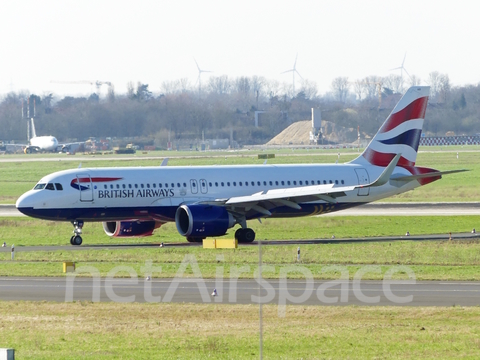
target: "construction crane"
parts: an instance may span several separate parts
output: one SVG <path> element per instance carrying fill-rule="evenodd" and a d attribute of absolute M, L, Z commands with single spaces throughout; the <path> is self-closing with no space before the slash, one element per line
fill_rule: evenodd
<path fill-rule="evenodd" d="M 96 92 L 98 96 L 100 93 L 100 89 L 102 85 L 108 85 L 110 89 L 112 87 L 112 83 L 111 82 L 101 81 L 93 81 L 83 80 L 81 81 L 51 81 L 51 83 L 66 84 L 89 84 L 92 86 L 96 86 Z"/>

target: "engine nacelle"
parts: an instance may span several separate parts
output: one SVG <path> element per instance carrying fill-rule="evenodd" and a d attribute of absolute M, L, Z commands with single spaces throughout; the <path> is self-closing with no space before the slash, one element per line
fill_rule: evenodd
<path fill-rule="evenodd" d="M 115 237 L 136 237 L 151 236 L 154 230 L 162 225 L 162 222 L 152 221 L 119 221 L 103 222 L 103 227 L 105 232 L 108 236 Z"/>
<path fill-rule="evenodd" d="M 220 236 L 225 234 L 229 228 L 233 227 L 236 222 L 234 218 L 224 207 L 208 205 L 181 205 L 176 212 L 175 219 L 177 230 L 181 235 L 189 237 L 199 237 Z"/>

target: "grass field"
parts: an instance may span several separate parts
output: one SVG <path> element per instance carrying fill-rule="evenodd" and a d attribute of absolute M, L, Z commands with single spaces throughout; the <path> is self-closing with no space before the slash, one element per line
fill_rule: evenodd
<path fill-rule="evenodd" d="M 274 271 L 264 275 L 275 279 L 282 267 L 291 265 L 307 267 L 315 278 L 337 278 L 335 271 L 323 271 L 326 266 L 339 264 L 347 268 L 351 277 L 364 265 L 382 265 L 382 274 L 368 273 L 364 278 L 381 279 L 384 273 L 393 265 L 407 265 L 413 270 L 419 280 L 480 280 L 480 244 L 477 240 L 461 241 L 400 241 L 347 244 L 301 245 L 302 253 L 301 264 L 296 263 L 297 245 L 273 246 L 263 246 L 262 263 L 276 267 Z M 0 276 L 62 276 L 62 261 L 75 261 L 78 266 L 86 265 L 96 267 L 103 276 L 118 265 L 128 265 L 142 277 L 141 267 L 149 260 L 162 267 L 162 272 L 152 276 L 166 278 L 175 276 L 186 254 L 194 254 L 204 278 L 215 278 L 218 254 L 225 256 L 222 265 L 225 269 L 225 277 L 229 277 L 231 268 L 248 265 L 251 269 L 241 277 L 252 277 L 258 263 L 258 251 L 256 246 L 241 246 L 236 250 L 205 250 L 200 247 L 177 247 L 104 250 L 16 252 L 15 261 L 10 261 L 10 252 L 0 253 L 0 258 L 3 262 L 0 268 Z M 253 227 L 261 239 L 268 241 L 269 239 L 330 238 L 334 234 L 339 238 L 375 236 L 393 236 L 400 239 L 408 229 L 411 235 L 436 233 L 441 234 L 467 232 L 475 227 L 480 229 L 478 216 L 432 217 L 310 217 L 290 220 L 270 219 L 261 224 L 252 221 Z M 5 242 L 10 246 L 13 242 L 18 250 L 27 245 L 67 245 L 72 228 L 69 223 L 60 223 L 24 218 L 5 218 L 0 220 L 0 242 Z M 86 244 L 131 243 L 159 243 L 184 242 L 183 238 L 178 235 L 174 223 L 163 226 L 151 238 L 134 238 L 110 239 L 104 233 L 99 223 L 89 223 L 84 229 L 84 240 Z M 129 276 L 126 272 L 117 276 Z M 402 274 L 396 274 L 397 278 L 402 278 Z M 298 273 L 290 277 L 302 276 Z"/>
<path fill-rule="evenodd" d="M 171 304 L 127 304 L 78 302 L 57 304 L 39 302 L 0 302 L 2 345 L 15 348 L 18 359 L 204 359 L 246 359 L 259 358 L 259 322 L 258 307 L 253 305 Z M 286 317 L 278 317 L 276 305 L 263 305 L 263 358 L 268 359 L 446 359 L 454 358 L 475 359 L 480 358 L 480 308 L 451 307 L 447 308 L 377 307 L 339 307 L 287 306 Z"/>

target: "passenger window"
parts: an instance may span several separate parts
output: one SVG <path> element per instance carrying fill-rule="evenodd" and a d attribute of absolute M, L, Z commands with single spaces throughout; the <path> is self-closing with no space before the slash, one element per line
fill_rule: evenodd
<path fill-rule="evenodd" d="M 333 183 L 332 180 L 329 180 L 329 183 L 332 184 Z"/>
<path fill-rule="evenodd" d="M 290 181 L 287 181 L 287 185 L 290 185 Z"/>
<path fill-rule="evenodd" d="M 162 188 L 162 183 L 159 183 L 159 188 Z"/>
<path fill-rule="evenodd" d="M 107 189 L 107 185 L 105 183 L 104 185 L 104 189 Z"/>
<path fill-rule="evenodd" d="M 180 183 L 177 183 L 177 187 L 180 188 L 181 187 Z"/>
<path fill-rule="evenodd" d="M 140 185 L 142 189 L 144 188 L 144 184 L 143 183 L 141 184 Z"/>
<path fill-rule="evenodd" d="M 257 185 L 260 186 L 261 186 L 261 182 L 259 181 L 257 181 Z"/>
<path fill-rule="evenodd" d="M 245 186 L 248 186 L 248 182 L 245 182 Z"/>
<path fill-rule="evenodd" d="M 156 188 L 156 183 L 154 183 L 152 184 L 153 188 Z"/>
<path fill-rule="evenodd" d="M 296 185 L 296 181 L 293 181 L 293 185 Z"/>
<path fill-rule="evenodd" d="M 165 182 L 165 188 L 168 188 L 169 187 L 167 182 L 166 184 Z"/>
<path fill-rule="evenodd" d="M 236 182 L 233 182 L 233 186 L 236 186 Z"/>
<path fill-rule="evenodd" d="M 45 189 L 50 190 L 55 190 L 53 183 L 48 183 L 45 188 Z"/>
<path fill-rule="evenodd" d="M 128 184 L 128 188 L 131 189 L 132 187 L 132 185 L 130 184 Z"/>
<path fill-rule="evenodd" d="M 269 185 L 272 186 L 273 184 L 273 182 L 271 181 L 269 181 Z"/>
<path fill-rule="evenodd" d="M 187 188 L 185 187 L 187 187 L 186 183 L 183 183 L 183 187 Z M 211 187 L 211 182 L 210 185 Z"/>
<path fill-rule="evenodd" d="M 275 185 L 277 185 L 278 187 L 279 183 L 278 181 L 277 181 L 275 181 Z"/>
<path fill-rule="evenodd" d="M 138 187 L 138 184 L 134 184 L 134 186 L 137 190 Z"/>
<path fill-rule="evenodd" d="M 251 183 L 252 186 L 255 186 L 255 184 L 253 180 Z"/>
<path fill-rule="evenodd" d="M 116 184 L 116 188 L 119 189 L 120 189 L 120 185 L 118 184 Z"/>
<path fill-rule="evenodd" d="M 326 180 L 323 180 L 323 184 L 327 184 Z"/>
<path fill-rule="evenodd" d="M 122 188 L 125 189 L 126 187 L 126 185 L 124 184 L 122 184 Z"/>
<path fill-rule="evenodd" d="M 266 186 L 267 184 L 267 182 L 265 181 L 263 181 L 263 185 Z"/>
<path fill-rule="evenodd" d="M 335 180 L 335 184 L 339 185 L 337 184 L 339 184 L 338 180 Z"/>
<path fill-rule="evenodd" d="M 209 183 L 209 187 L 212 187 L 212 183 L 210 181 Z"/>
<path fill-rule="evenodd" d="M 224 187 L 224 182 L 221 182 L 221 186 Z"/>
<path fill-rule="evenodd" d="M 146 185 L 147 188 L 150 188 L 150 184 L 148 182 Z"/>
<path fill-rule="evenodd" d="M 341 184 L 343 185 L 344 184 L 344 180 L 341 180 Z"/>
<path fill-rule="evenodd" d="M 299 185 L 302 185 L 303 184 L 302 181 L 299 181 Z"/>
<path fill-rule="evenodd" d="M 112 183 L 110 186 L 110 189 L 113 189 L 114 187 Z"/>
<path fill-rule="evenodd" d="M 171 187 L 174 188 L 174 183 L 171 183 Z M 196 186 L 196 185 L 195 184 L 195 186 Z"/>
<path fill-rule="evenodd" d="M 284 186 L 285 185 L 284 181 L 281 181 L 281 185 Z"/>
<path fill-rule="evenodd" d="M 218 182 L 215 182 L 215 186 L 218 187 Z"/>
<path fill-rule="evenodd" d="M 59 183 L 55 183 L 56 189 L 57 190 L 61 191 L 62 189 L 63 191 L 63 186 Z"/>
<path fill-rule="evenodd" d="M 230 182 L 227 182 L 227 186 L 229 187 L 230 186 Z"/>
<path fill-rule="evenodd" d="M 239 186 L 242 186 L 242 182 L 239 182 Z"/>

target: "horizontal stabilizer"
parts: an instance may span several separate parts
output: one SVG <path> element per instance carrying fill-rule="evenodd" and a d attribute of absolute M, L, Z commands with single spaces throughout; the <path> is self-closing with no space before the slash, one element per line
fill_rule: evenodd
<path fill-rule="evenodd" d="M 422 174 L 403 176 L 393 178 L 390 180 L 399 181 L 410 181 L 425 178 L 435 177 L 450 174 L 462 172 L 469 171 L 468 169 L 457 169 L 459 170 L 441 171 L 431 172 Z"/>

